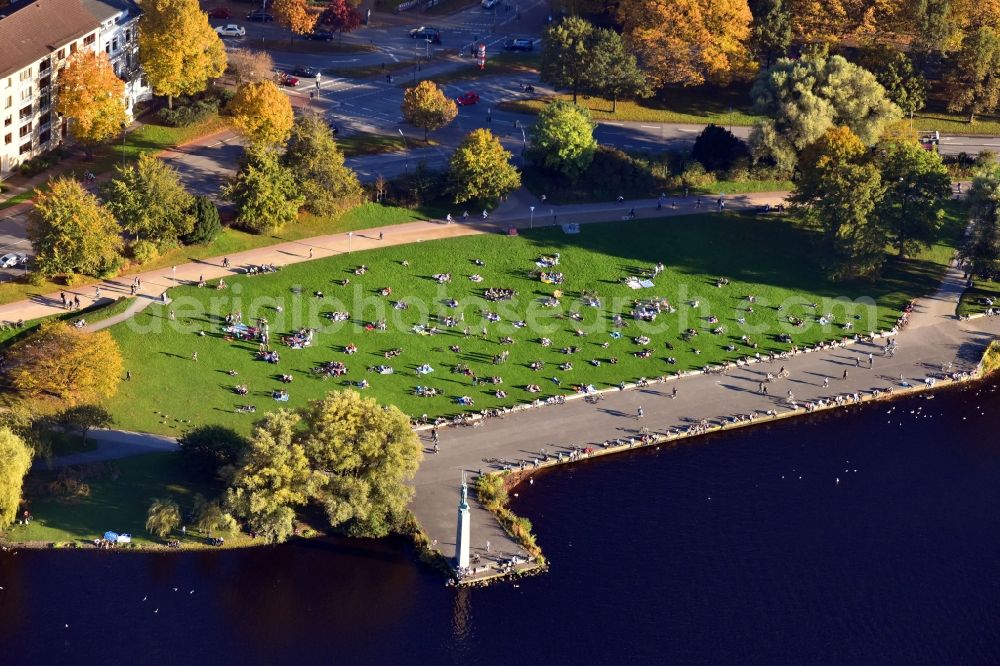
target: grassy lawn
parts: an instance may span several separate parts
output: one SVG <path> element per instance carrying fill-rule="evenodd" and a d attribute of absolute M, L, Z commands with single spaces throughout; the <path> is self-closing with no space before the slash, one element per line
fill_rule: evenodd
<path fill-rule="evenodd" d="M 407 148 L 405 139 L 397 134 L 392 135 L 363 132 L 360 132 L 337 138 L 337 143 L 346 157 L 402 151 Z"/>
<path fill-rule="evenodd" d="M 0 210 L 31 200 L 34 195 L 34 189 L 30 189 L 12 196 L 0 203 Z"/>
<path fill-rule="evenodd" d="M 75 321 L 81 318 L 85 319 L 89 324 L 94 324 L 126 311 L 132 302 L 132 298 L 123 297 L 111 302 L 104 302 L 75 311 L 64 312 L 46 317 L 24 322 L 20 328 L 12 325 L 5 325 L 0 330 L 0 349 L 34 332 L 41 324 L 56 321 Z"/>
<path fill-rule="evenodd" d="M 963 295 L 958 307 L 958 315 L 962 316 L 982 313 L 991 307 L 1000 307 L 1000 283 L 988 280 L 975 280 L 972 288 L 966 290 Z M 985 299 L 991 300 L 995 303 L 991 306 Z"/>
<path fill-rule="evenodd" d="M 199 492 L 210 498 L 219 492 L 217 487 L 192 481 L 191 474 L 181 466 L 180 456 L 175 453 L 153 453 L 91 466 L 83 479 L 90 487 L 90 495 L 70 500 L 58 499 L 47 492 L 44 486 L 57 475 L 47 472 L 31 472 L 26 485 L 27 507 L 35 518 L 29 525 L 14 525 L 3 536 L 11 542 L 53 542 L 64 545 L 73 541 L 91 541 L 109 530 L 133 535 L 133 543 L 141 545 L 160 544 L 159 540 L 145 532 L 146 511 L 154 498 L 170 497 L 181 505 L 183 516 L 191 510 L 194 495 Z M 185 543 L 200 544 L 206 540 L 189 531 Z M 235 545 L 248 539 L 235 534 L 231 540 L 227 535 L 227 545 Z"/>
<path fill-rule="evenodd" d="M 191 425 L 218 423 L 246 432 L 262 413 L 280 407 L 300 407 L 330 390 L 368 380 L 370 394 L 411 414 L 452 415 L 467 409 L 455 403 L 460 395 L 474 398 L 473 411 L 572 391 L 575 385 L 613 386 L 620 381 L 688 370 L 753 352 L 740 339 L 746 332 L 762 351 L 788 349 L 777 337 L 787 331 L 799 345 L 843 336 L 842 323 L 851 322 L 860 331 L 891 326 L 901 305 L 935 288 L 950 251 L 953 237 L 918 258 L 891 264 L 878 281 L 855 285 L 831 284 L 826 278 L 814 249 L 814 233 L 780 217 L 729 214 L 692 216 L 619 224 L 585 225 L 578 236 L 565 236 L 559 228 L 537 229 L 518 237 L 476 236 L 387 248 L 289 266 L 276 275 L 233 278 L 227 292 L 184 287 L 171 290 L 178 323 L 169 325 L 166 309 L 156 304 L 112 330 L 134 375 L 128 391 L 107 404 L 122 428 L 178 434 Z M 269 319 L 273 348 L 281 354 L 278 365 L 254 359 L 258 342 L 227 339 L 223 331 L 225 314 L 239 310 L 250 324 L 259 316 Z M 619 340 L 612 336 L 611 315 L 621 311 L 627 318 L 634 299 L 666 298 L 678 310 L 647 325 L 629 319 Z M 534 273 L 539 257 L 559 252 L 565 284 L 543 284 Z M 621 281 L 649 269 L 659 260 L 667 266 L 650 289 L 632 290 Z M 312 346 L 296 350 L 281 343 L 282 336 L 303 328 L 317 329 Z M 329 360 L 346 363 L 347 376 L 322 379 L 312 369 Z M 494 303 L 482 299 L 485 288 L 509 288 L 519 292 L 513 301 Z M 502 376 L 503 385 L 474 384 L 472 377 L 452 371 L 463 363 L 479 377 Z M 488 325 L 488 340 L 480 337 L 485 310 L 500 315 L 502 322 Z M 419 335 L 413 326 L 437 323 L 439 335 Z M 547 309 L 540 300 L 562 290 L 560 306 Z M 634 341 L 640 335 L 649 336 L 650 359 L 633 355 L 647 344 Z M 323 315 L 338 311 L 351 313 L 348 322 L 333 323 Z M 602 308 L 584 306 L 580 295 L 598 294 Z M 385 319 L 387 331 L 364 331 L 364 323 Z M 417 385 L 439 389 L 438 397 L 416 397 Z M 278 404 L 270 395 L 281 388 L 289 391 L 290 401 Z M 508 362 L 496 366 L 491 359 L 505 349 L 511 352 Z M 439 285 L 434 274 L 452 271 L 453 283 Z M 235 413 L 236 406 L 255 404 L 256 415 Z M 379 365 L 392 366 L 394 374 L 380 374 L 369 369 Z M 464 321 L 450 328 L 440 318 L 461 316 Z M 679 336 L 690 327 L 700 334 L 688 342 Z M 747 312 L 746 294 L 758 297 L 753 312 Z M 234 394 L 237 383 L 248 385 L 248 396 Z M 834 313 L 833 324 L 819 324 L 819 316 Z M 434 368 L 429 375 L 415 373 L 424 362 Z M 728 287 L 716 288 L 719 275 L 732 280 Z M 528 367 L 536 359 L 546 364 L 540 373 Z M 391 304 L 402 297 L 409 309 L 395 309 Z M 295 377 L 291 385 L 279 382 L 281 373 Z M 394 290 L 388 299 L 376 293 L 386 286 Z M 344 353 L 349 343 L 359 346 L 356 355 Z M 400 356 L 387 360 L 386 351 L 402 349 Z M 354 274 L 360 263 L 370 267 L 365 275 Z M 802 318 L 806 326 L 794 327 L 788 318 Z M 528 384 L 539 384 L 540 394 L 526 391 Z M 509 392 L 507 399 L 494 395 L 497 387 Z M 468 279 L 474 272 L 484 278 L 480 284 Z M 571 355 L 560 351 L 572 345 L 580 349 Z M 514 344 L 501 344 L 500 336 L 511 336 Z M 542 337 L 552 339 L 549 348 L 539 344 Z M 948 229 L 962 228 L 959 216 Z M 445 302 L 452 298 L 459 302 L 453 310 Z M 568 318 L 578 311 L 583 321 Z M 559 369 L 567 361 L 574 369 Z"/>

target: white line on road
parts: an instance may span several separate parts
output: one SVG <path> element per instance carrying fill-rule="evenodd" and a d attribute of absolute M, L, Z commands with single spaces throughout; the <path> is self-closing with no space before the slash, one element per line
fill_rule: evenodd
<path fill-rule="evenodd" d="M 644 129 L 660 129 L 660 126 L 643 125 L 639 126 Z"/>

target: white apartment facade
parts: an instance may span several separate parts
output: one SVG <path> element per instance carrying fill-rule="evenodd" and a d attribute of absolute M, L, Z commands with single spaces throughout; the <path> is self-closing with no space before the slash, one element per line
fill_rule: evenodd
<path fill-rule="evenodd" d="M 67 138 L 67 125 L 54 111 L 58 74 L 68 57 L 80 49 L 103 50 L 108 54 L 117 74 L 126 84 L 126 106 L 130 117 L 135 103 L 152 96 L 139 68 L 137 38 L 138 6 L 130 0 L 37 0 L 29 3 L 15 3 L 0 10 L 0 179 L 13 175 L 21 163 L 57 147 Z"/>

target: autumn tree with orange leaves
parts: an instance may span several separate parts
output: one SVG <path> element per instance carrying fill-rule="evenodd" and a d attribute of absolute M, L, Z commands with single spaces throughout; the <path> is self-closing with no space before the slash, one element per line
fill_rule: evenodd
<path fill-rule="evenodd" d="M 72 55 L 65 69 L 60 72 L 56 111 L 71 121 L 70 126 L 74 137 L 87 147 L 103 142 L 119 134 L 127 120 L 125 102 L 125 84 L 115 73 L 106 53 L 83 50 Z"/>
<path fill-rule="evenodd" d="M 304 35 L 313 31 L 319 17 L 318 13 L 311 8 L 307 0 L 273 0 L 273 10 L 277 21 L 282 25 L 290 29 L 293 35 Z"/>

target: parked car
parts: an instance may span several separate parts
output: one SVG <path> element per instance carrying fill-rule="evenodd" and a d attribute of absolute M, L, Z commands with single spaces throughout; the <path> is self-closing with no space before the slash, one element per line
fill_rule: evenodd
<path fill-rule="evenodd" d="M 236 24 L 230 24 L 223 26 L 219 26 L 214 29 L 219 36 L 226 37 L 244 37 L 246 33 L 245 28 Z"/>
<path fill-rule="evenodd" d="M 272 22 L 274 19 L 273 15 L 264 11 L 260 10 L 256 10 L 251 12 L 246 16 L 246 20 L 253 22 Z"/>
<path fill-rule="evenodd" d="M 24 254 L 9 253 L 0 257 L 0 268 L 11 268 L 26 264 L 27 262 L 27 258 Z"/>
<path fill-rule="evenodd" d="M 532 39 L 522 38 L 515 38 L 513 39 L 509 39 L 504 42 L 504 49 L 508 51 L 521 51 L 526 52 L 533 51 L 534 42 Z"/>
<path fill-rule="evenodd" d="M 499 4 L 500 0 L 481 0 L 481 7 L 486 10 L 492 9 Z"/>
<path fill-rule="evenodd" d="M 299 78 L 288 74 L 281 71 L 278 75 L 278 80 L 279 84 L 290 87 L 294 87 L 298 86 L 300 82 Z"/>
<path fill-rule="evenodd" d="M 479 95 L 474 91 L 467 91 L 457 97 L 455 101 L 458 106 L 465 106 L 477 104 L 480 99 Z"/>
<path fill-rule="evenodd" d="M 332 41 L 334 38 L 334 32 L 327 30 L 316 30 L 306 35 L 306 38 L 310 40 L 323 41 Z"/>
<path fill-rule="evenodd" d="M 411 38 L 428 40 L 436 44 L 441 44 L 441 33 L 439 29 L 431 27 L 427 27 L 421 26 L 421 27 L 410 30 L 409 34 Z"/>
<path fill-rule="evenodd" d="M 292 75 L 304 78 L 316 78 L 320 73 L 318 69 L 308 66 L 301 65 L 293 69 L 291 73 Z"/>
<path fill-rule="evenodd" d="M 230 9 L 226 7 L 217 7 L 208 11 L 208 17 L 214 19 L 228 19 L 232 18 L 232 13 Z"/>

